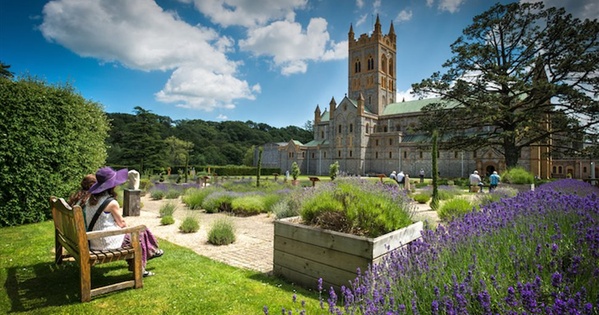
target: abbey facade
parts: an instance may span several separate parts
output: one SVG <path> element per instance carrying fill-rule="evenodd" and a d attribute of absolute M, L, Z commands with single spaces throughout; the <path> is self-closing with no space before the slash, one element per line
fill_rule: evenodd
<path fill-rule="evenodd" d="M 409 101 L 396 101 L 396 35 L 392 23 L 387 34 L 383 34 L 378 16 L 372 35 L 362 34 L 357 40 L 351 26 L 348 35 L 348 92 L 338 103 L 333 96 L 327 108 L 316 106 L 313 124 L 314 140 L 304 144 L 294 140 L 284 143 L 270 143 L 263 146 L 262 167 L 280 168 L 283 173 L 291 170 L 292 162 L 297 162 L 303 174 L 326 176 L 332 163 L 338 162 L 340 171 L 348 174 L 365 176 L 403 171 L 413 177 L 417 177 L 421 169 L 425 171 L 425 177 L 431 177 L 431 142 L 429 136 L 415 131 L 424 106 L 440 99 L 428 99 Z M 484 175 L 497 171 L 501 174 L 506 168 L 502 155 L 491 148 L 473 151 L 457 150 L 438 152 L 438 170 L 442 177 L 466 177 L 475 170 Z M 582 174 L 582 164 L 579 170 L 570 163 L 556 167 L 548 156 L 548 147 L 533 147 L 522 151 L 519 165 L 541 178 L 555 177 L 561 172 L 564 178 L 568 172 L 575 178 L 588 178 L 588 174 Z"/>

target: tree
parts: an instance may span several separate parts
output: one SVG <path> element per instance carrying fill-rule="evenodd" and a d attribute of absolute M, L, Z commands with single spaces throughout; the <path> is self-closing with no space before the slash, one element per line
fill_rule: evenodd
<path fill-rule="evenodd" d="M 439 206 L 438 180 L 439 180 L 437 154 L 438 156 L 438 131 L 433 129 L 432 138 L 432 179 L 432 184 L 433 188 L 432 197 L 430 204 L 431 209 L 438 210 Z"/>
<path fill-rule="evenodd" d="M 14 76 L 12 72 L 8 70 L 11 66 L 0 61 L 0 78 L 5 78 L 12 79 Z"/>
<path fill-rule="evenodd" d="M 162 168 L 166 166 L 164 144 L 161 133 L 162 125 L 162 121 L 159 116 L 154 114 L 138 106 L 134 108 L 136 113 L 134 122 L 129 124 L 126 131 L 122 137 L 123 144 L 122 149 L 121 163 L 133 167 L 137 167 L 139 172 L 143 173 L 145 169 L 151 170 L 158 168 Z"/>
<path fill-rule="evenodd" d="M 334 162 L 336 163 L 330 164 L 329 169 L 329 175 L 331 179 L 332 180 L 333 180 L 337 177 L 339 170 L 339 162 L 337 161 Z"/>
<path fill-rule="evenodd" d="M 190 157 L 190 152 L 192 151 L 194 144 L 190 142 L 184 141 L 173 136 L 170 136 L 164 140 L 164 141 L 169 158 L 169 165 L 174 166 L 181 165 L 185 165 L 185 183 L 188 179 L 188 169 Z"/>
<path fill-rule="evenodd" d="M 101 105 L 83 98 L 69 85 L 50 85 L 38 79 L 27 77 L 14 81 L 0 78 L 0 118 L 0 190 L 0 226 L 17 225 L 42 221 L 51 217 L 48 201 L 49 196 L 66 197 L 78 188 L 84 175 L 95 172 L 99 167 L 103 166 L 106 158 L 106 141 L 109 124 Z"/>
<path fill-rule="evenodd" d="M 552 8 L 546 9 L 542 3 L 511 3 L 506 5 L 497 4 L 487 11 L 475 17 L 473 22 L 451 46 L 454 56 L 442 65 L 449 70 L 443 74 L 437 73 L 413 86 L 414 92 L 422 96 L 434 94 L 441 97 L 441 101 L 425 108 L 422 124 L 429 131 L 433 124 L 439 128 L 445 140 L 449 135 L 451 140 L 443 143 L 447 146 L 474 149 L 484 147 L 493 147 L 505 157 L 507 168 L 517 165 L 521 150 L 532 145 L 552 145 L 552 137 L 573 137 L 579 139 L 581 134 L 596 129 L 599 122 L 599 76 L 599 23 L 595 20 L 581 20 L 574 18 L 563 9 Z"/>
<path fill-rule="evenodd" d="M 294 161 L 292 164 L 292 167 L 291 174 L 294 181 L 297 180 L 297 179 L 301 172 L 299 167 L 298 163 Z"/>
<path fill-rule="evenodd" d="M 259 187 L 260 187 L 260 177 L 262 169 L 261 168 L 262 164 L 262 160 L 263 148 L 261 147 L 259 147 L 257 167 L 256 186 Z"/>

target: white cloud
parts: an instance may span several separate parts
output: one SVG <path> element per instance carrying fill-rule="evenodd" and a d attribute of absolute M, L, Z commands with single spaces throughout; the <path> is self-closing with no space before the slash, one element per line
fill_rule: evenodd
<path fill-rule="evenodd" d="M 300 24 L 292 21 L 280 21 L 274 22 L 266 26 L 252 29 L 248 33 L 248 38 L 239 41 L 239 45 L 242 50 L 250 51 L 257 56 L 265 56 L 272 57 L 276 67 L 280 68 L 282 74 L 287 75 L 298 73 L 305 73 L 307 69 L 307 62 L 312 61 L 318 61 L 342 59 L 347 57 L 347 42 L 335 43 L 329 41 L 329 34 L 327 31 L 327 21 L 321 18 L 314 18 L 310 20 L 305 32 Z"/>
<path fill-rule="evenodd" d="M 254 99 L 259 87 L 250 88 L 248 83 L 235 77 L 239 63 L 228 59 L 225 53 L 234 48 L 234 41 L 226 37 L 222 37 L 212 29 L 199 26 L 192 26 L 181 20 L 176 14 L 165 11 L 152 1 L 140 0 L 115 1 L 105 0 L 95 1 L 57 0 L 46 4 L 43 9 L 44 19 L 40 29 L 47 40 L 57 42 L 80 56 L 96 58 L 104 62 L 114 62 L 135 70 L 150 71 L 159 70 L 166 71 L 175 70 L 161 92 L 156 93 L 157 100 L 165 102 L 177 102 L 180 106 L 208 110 L 221 107 L 232 108 L 235 99 Z"/>
<path fill-rule="evenodd" d="M 402 91 L 396 91 L 396 102 L 398 102 L 416 100 L 417 98 L 416 96 L 412 94 L 414 89 L 410 88 L 408 90 Z"/>
<path fill-rule="evenodd" d="M 599 3 L 595 0 L 571 0 L 567 1 L 559 0 L 520 0 L 521 3 L 539 2 L 539 1 L 543 2 L 546 8 L 551 7 L 564 7 L 568 13 L 571 13 L 575 17 L 582 19 L 595 19 L 599 18 Z"/>
<path fill-rule="evenodd" d="M 228 116 L 221 114 L 219 114 L 216 118 L 219 120 L 228 120 Z"/>
<path fill-rule="evenodd" d="M 271 21 L 282 19 L 293 20 L 295 15 L 294 10 L 305 8 L 307 4 L 307 0 L 208 0 L 194 0 L 195 7 L 201 12 L 210 18 L 212 22 L 226 27 L 235 25 L 240 26 L 251 27 L 264 25 Z"/>
<path fill-rule="evenodd" d="M 359 26 L 366 22 L 366 21 L 370 15 L 371 14 L 365 14 L 361 16 L 360 17 L 356 23 L 356 26 Z"/>
<path fill-rule="evenodd" d="M 396 21 L 400 23 L 403 22 L 408 21 L 412 19 L 412 11 L 410 10 L 403 10 L 397 15 L 396 20 Z"/>
<path fill-rule="evenodd" d="M 364 5 L 364 1 L 362 0 L 356 0 L 356 4 L 357 8 L 362 8 Z"/>
<path fill-rule="evenodd" d="M 467 0 L 438 0 L 438 3 L 437 8 L 441 11 L 447 11 L 451 13 L 454 13 L 458 11 L 459 11 L 460 6 Z M 426 0 L 426 5 L 429 7 L 433 7 L 435 2 L 435 0 Z"/>

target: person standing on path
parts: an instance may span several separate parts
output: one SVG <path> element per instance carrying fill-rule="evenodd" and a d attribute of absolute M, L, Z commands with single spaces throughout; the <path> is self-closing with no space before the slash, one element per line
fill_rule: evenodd
<path fill-rule="evenodd" d="M 496 170 L 495 172 L 494 170 L 493 174 L 490 175 L 490 181 L 489 192 L 493 191 L 498 185 L 501 179 Z"/>
<path fill-rule="evenodd" d="M 419 175 L 420 179 L 420 183 L 423 183 L 424 181 L 425 172 L 424 169 L 421 169 Z"/>

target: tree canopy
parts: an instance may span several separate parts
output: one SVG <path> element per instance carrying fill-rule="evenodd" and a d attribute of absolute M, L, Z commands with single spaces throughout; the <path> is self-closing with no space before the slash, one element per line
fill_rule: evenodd
<path fill-rule="evenodd" d="M 599 121 L 599 23 L 595 20 L 581 20 L 573 17 L 562 8 L 545 8 L 542 3 L 511 3 L 506 5 L 496 4 L 487 11 L 475 17 L 473 22 L 451 46 L 453 56 L 442 65 L 448 69 L 442 74 L 438 72 L 412 87 L 419 96 L 439 96 L 442 100 L 425 108 L 422 123 L 424 129 L 438 128 L 450 141 L 445 142 L 446 146 L 474 149 L 491 146 L 504 155 L 508 168 L 517 165 L 521 150 L 532 145 L 547 145 L 557 149 L 557 145 L 581 141 L 585 133 L 596 134 Z"/>

